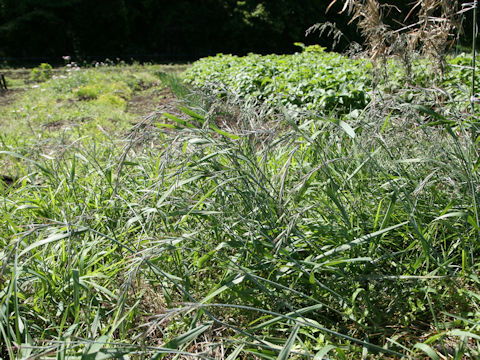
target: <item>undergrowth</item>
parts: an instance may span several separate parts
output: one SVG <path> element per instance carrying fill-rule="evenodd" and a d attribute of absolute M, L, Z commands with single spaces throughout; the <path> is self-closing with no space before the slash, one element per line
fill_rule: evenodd
<path fill-rule="evenodd" d="M 74 138 L 104 132 L 111 133 L 129 130 L 134 123 L 138 121 L 137 114 L 131 112 L 129 106 L 133 100 L 140 97 L 151 99 L 159 103 L 162 97 L 158 90 L 162 88 L 162 84 L 157 74 L 162 68 L 158 66 L 119 66 L 115 67 L 104 65 L 88 68 L 81 68 L 73 63 L 57 69 L 53 72 L 48 68 L 48 76 L 41 82 L 29 82 L 26 78 L 23 86 L 15 88 L 11 93 L 7 92 L 2 96 L 9 97 L 7 102 L 0 107 L 0 130 L 2 134 L 15 137 L 20 141 L 24 139 L 42 139 L 47 141 L 53 137 L 66 137 Z M 7 79 L 20 76 L 13 71 L 7 74 Z M 32 70 L 32 74 L 38 74 L 37 68 Z M 144 112 L 155 110 L 153 106 Z"/>
<path fill-rule="evenodd" d="M 478 151 L 469 132 L 467 115 L 459 111 L 446 120 L 432 109 L 409 106 L 394 97 L 378 100 L 348 121 L 306 113 L 301 121 L 227 97 L 224 101 L 196 98 L 177 115 L 160 112 L 138 124 L 125 136 L 97 138 L 91 134 L 67 144 L 51 139 L 46 157 L 41 147 L 30 147 L 4 139 L 0 156 L 14 166 L 18 177 L 1 185 L 0 270 L 0 334 L 3 340 L 2 357 L 155 358 L 267 358 L 346 358 L 448 357 L 457 359 L 478 357 L 479 287 L 477 256 L 479 251 L 478 177 Z"/>
<path fill-rule="evenodd" d="M 85 70 L 73 66 L 50 74 L 0 110 L 0 333 L 0 358 L 161 359 L 447 359 L 480 358 L 480 323 L 478 261 L 480 246 L 478 122 L 471 85 L 471 59 L 464 55 L 443 62 L 443 47 L 433 55 L 442 58 L 441 75 L 431 70 L 431 63 L 422 58 L 409 59 L 408 68 L 399 68 L 396 61 L 378 62 L 375 71 L 367 61 L 324 52 L 320 47 L 303 47 L 304 52 L 287 56 L 218 56 L 197 61 L 187 72 L 184 79 L 204 92 L 195 94 L 176 77 L 151 67 L 126 74 L 111 66 Z M 377 30 L 382 23 L 380 5 L 374 1 L 358 2 L 344 1 L 359 22 L 373 56 L 387 53 L 391 33 Z M 422 38 L 425 52 L 449 38 L 455 13 L 443 2 L 418 2 L 421 29 L 435 29 L 430 13 L 442 4 L 439 36 Z M 172 99 L 141 120 L 128 109 L 137 94 L 164 85 L 170 88 Z M 183 98 L 183 105 L 177 107 L 171 93 Z M 409 33 L 425 37 L 414 28 Z"/>

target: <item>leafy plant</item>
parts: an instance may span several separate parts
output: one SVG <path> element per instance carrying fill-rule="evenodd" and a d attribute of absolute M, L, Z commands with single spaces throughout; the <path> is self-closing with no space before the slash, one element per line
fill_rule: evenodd
<path fill-rule="evenodd" d="M 30 75 L 30 80 L 34 82 L 43 82 L 48 80 L 52 78 L 53 74 L 53 69 L 51 65 L 47 63 L 43 63 L 39 65 L 39 66 L 32 69 Z"/>
<path fill-rule="evenodd" d="M 324 52 L 321 47 L 306 47 L 304 52 L 291 55 L 276 55 L 262 56 L 252 54 L 246 57 L 240 57 L 220 54 L 216 56 L 203 59 L 195 63 L 185 74 L 185 82 L 219 94 L 232 93 L 237 95 L 246 100 L 265 102 L 272 107 L 279 107 L 283 106 L 292 111 L 297 112 L 308 110 L 320 111 L 326 113 L 333 111 L 340 113 L 347 113 L 355 109 L 360 109 L 365 107 L 369 100 L 369 92 L 372 87 L 372 82 L 369 72 L 370 65 L 363 60 L 351 60 L 339 54 Z"/>
<path fill-rule="evenodd" d="M 247 102 L 265 104 L 271 109 L 285 108 L 292 114 L 301 117 L 307 112 L 325 115 L 335 114 L 340 116 L 362 110 L 375 97 L 371 94 L 403 97 L 403 101 L 427 104 L 440 112 L 453 113 L 459 109 L 464 110 L 470 107 L 470 98 L 467 87 L 471 85 L 471 55 L 461 54 L 456 57 L 447 57 L 442 81 L 430 93 L 423 90 L 428 87 L 438 78 L 431 60 L 420 58 L 410 61 L 410 76 L 407 76 L 406 70 L 396 59 L 391 59 L 384 64 L 383 77 L 376 76 L 371 63 L 365 59 L 351 59 L 340 54 L 326 52 L 320 47 L 303 47 L 303 52 L 290 55 L 274 55 L 262 56 L 253 54 L 243 57 L 221 54 L 196 61 L 185 73 L 185 81 L 195 87 L 220 96 L 227 94 L 237 96 Z"/>
<path fill-rule="evenodd" d="M 87 85 L 85 86 L 79 87 L 79 88 L 75 90 L 75 95 L 79 97 L 80 99 L 89 100 L 97 99 L 101 92 L 101 90 L 98 86 L 92 85 Z"/>

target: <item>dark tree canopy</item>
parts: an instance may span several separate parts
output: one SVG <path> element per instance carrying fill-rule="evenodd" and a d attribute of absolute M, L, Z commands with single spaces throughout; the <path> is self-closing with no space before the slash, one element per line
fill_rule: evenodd
<path fill-rule="evenodd" d="M 347 14 L 337 14 L 341 8 L 341 0 L 326 15 L 325 10 L 331 1 L 325 0 L 111 0 L 0 0 L 0 58 L 7 58 L 22 62 L 61 61 L 61 56 L 70 55 L 77 59 L 101 59 L 106 57 L 135 58 L 141 60 L 157 59 L 170 60 L 190 60 L 220 52 L 238 54 L 255 53 L 289 53 L 298 49 L 292 43 L 301 41 L 307 44 L 318 43 L 329 48 L 333 41 L 325 33 L 320 39 L 317 32 L 305 38 L 305 30 L 315 23 L 330 21 L 336 23 L 349 40 L 361 41 L 354 24 L 347 25 L 349 20 Z M 402 10 L 408 2 L 395 1 Z M 349 44 L 344 40 L 337 49 L 342 50 Z"/>
<path fill-rule="evenodd" d="M 319 43 L 317 33 L 305 39 L 305 30 L 314 23 L 330 20 L 333 14 L 344 29 L 354 33 L 354 27 L 346 28 L 347 18 L 334 12 L 324 15 L 328 1 L 318 0 L 173 0 L 0 0 L 0 57 L 39 60 L 70 55 L 78 58 L 87 57 L 162 57 L 169 60 L 192 59 L 220 52 L 242 54 L 250 52 L 267 53 L 295 51 L 294 42 Z M 325 37 L 319 42 L 328 47 L 329 38 Z"/>

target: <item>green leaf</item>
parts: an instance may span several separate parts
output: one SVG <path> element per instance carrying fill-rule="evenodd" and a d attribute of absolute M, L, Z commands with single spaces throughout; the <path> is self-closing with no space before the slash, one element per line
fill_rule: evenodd
<path fill-rule="evenodd" d="M 203 175 L 195 175 L 195 176 L 185 179 L 182 180 L 173 184 L 162 196 L 157 202 L 157 207 L 159 207 L 174 191 L 183 186 L 192 182 L 194 182 L 200 179 L 206 177 Z"/>
<path fill-rule="evenodd" d="M 286 314 L 286 316 L 291 317 L 298 317 L 301 315 L 317 310 L 321 309 L 325 307 L 323 304 L 317 304 L 311 306 L 296 310 Z M 283 320 L 284 320 L 284 316 L 278 316 L 274 318 L 257 325 L 252 327 L 251 325 L 249 328 L 251 330 L 258 330 L 274 324 Z"/>
<path fill-rule="evenodd" d="M 413 347 L 422 351 L 432 359 L 435 360 L 440 360 L 436 352 L 429 346 L 423 343 L 418 343 L 413 346 Z"/>
<path fill-rule="evenodd" d="M 331 345 L 325 345 L 321 350 L 317 352 L 314 358 L 314 360 L 323 360 L 327 353 L 336 348 L 335 346 Z"/>
<path fill-rule="evenodd" d="M 356 135 L 355 132 L 352 127 L 345 122 L 341 120 L 338 123 L 338 124 L 347 134 L 349 136 L 353 139 Z"/>
<path fill-rule="evenodd" d="M 247 349 L 244 351 L 252 354 L 260 358 L 266 359 L 269 360 L 275 360 L 275 357 L 273 353 L 272 355 L 272 351 L 266 350 L 248 349 Z"/>
<path fill-rule="evenodd" d="M 411 106 L 413 107 L 413 108 L 420 112 L 430 116 L 438 120 L 442 120 L 447 121 L 447 119 L 442 115 L 436 112 L 432 109 L 423 105 L 415 104 Z"/>
<path fill-rule="evenodd" d="M 176 129 L 179 127 L 177 126 L 172 124 L 162 123 L 155 123 L 155 127 L 156 126 L 159 128 L 167 128 Z"/>
<path fill-rule="evenodd" d="M 95 341 L 91 344 L 87 345 L 81 358 L 83 360 L 97 360 L 97 358 L 102 358 L 102 357 L 99 353 L 101 350 L 105 345 L 108 340 L 108 337 L 104 335 L 100 337 Z"/>
<path fill-rule="evenodd" d="M 240 136 L 226 132 L 226 131 L 220 129 L 214 125 L 212 124 L 210 124 L 210 128 L 217 133 L 224 136 L 228 137 L 232 139 L 239 139 L 240 137 Z"/>
<path fill-rule="evenodd" d="M 245 345 L 243 344 L 239 346 L 225 359 L 228 360 L 236 360 L 238 356 L 241 352 L 243 349 Z"/>
<path fill-rule="evenodd" d="M 203 304 L 207 303 L 215 297 L 224 291 L 242 282 L 245 278 L 245 276 L 240 276 L 228 282 L 224 285 L 210 292 L 205 298 L 201 300 L 202 305 Z"/>
<path fill-rule="evenodd" d="M 181 111 L 195 119 L 196 119 L 203 123 L 205 121 L 205 117 L 199 114 L 188 108 L 183 106 L 179 106 L 179 108 Z"/>
<path fill-rule="evenodd" d="M 162 115 L 175 122 L 179 124 L 180 125 L 190 128 L 194 128 L 196 127 L 185 120 L 179 118 L 171 114 L 167 113 L 162 113 Z"/>
<path fill-rule="evenodd" d="M 174 349 L 178 349 L 181 345 L 185 344 L 195 339 L 211 327 L 212 323 L 213 322 L 209 322 L 199 326 L 175 338 L 164 345 L 164 348 Z"/>
<path fill-rule="evenodd" d="M 81 229 L 73 231 L 63 233 L 59 233 L 52 235 L 45 239 L 36 242 L 30 245 L 21 252 L 20 252 L 19 256 L 21 256 L 38 247 L 43 246 L 52 242 L 58 241 L 72 236 L 78 234 L 85 232 L 89 229 L 87 228 L 81 228 Z"/>
<path fill-rule="evenodd" d="M 78 269 L 72 269 L 73 286 L 74 292 L 74 302 L 75 316 L 77 319 L 79 312 L 80 304 L 79 299 L 80 301 L 80 284 L 79 273 Z"/>
<path fill-rule="evenodd" d="M 96 360 L 117 359 L 124 359 L 124 356 L 128 354 L 130 352 L 129 350 L 113 349 L 101 349 L 97 351 L 96 352 L 83 355 L 82 354 L 81 360 Z"/>
<path fill-rule="evenodd" d="M 451 212 L 440 216 L 434 219 L 432 222 L 434 221 L 438 221 L 446 218 L 455 217 L 464 217 L 468 216 L 468 213 L 461 211 L 457 211 L 459 212 Z"/>
<path fill-rule="evenodd" d="M 24 160 L 36 166 L 46 174 L 52 175 L 52 172 L 44 167 L 39 163 L 35 161 L 25 157 L 19 154 L 13 152 L 7 151 L 0 151 L 0 154 L 3 154 L 8 155 L 12 157 Z"/>
<path fill-rule="evenodd" d="M 364 243 L 371 239 L 390 231 L 406 225 L 410 222 L 406 221 L 401 223 L 400 223 L 378 231 L 363 236 L 354 240 L 349 243 L 341 245 L 331 250 L 327 251 L 315 259 L 317 260 L 334 254 L 348 250 L 354 247 Z"/>
<path fill-rule="evenodd" d="M 286 360 L 288 359 L 296 338 L 296 336 L 300 328 L 300 325 L 296 324 L 292 332 L 286 342 L 284 347 L 277 358 L 277 360 Z"/>
<path fill-rule="evenodd" d="M 480 341 L 480 335 L 476 334 L 470 332 L 457 329 L 455 329 L 448 332 L 448 334 L 452 336 L 456 336 L 470 338 Z"/>
<path fill-rule="evenodd" d="M 479 156 L 476 161 L 473 168 L 473 172 L 476 172 L 478 169 L 480 165 L 480 156 Z"/>

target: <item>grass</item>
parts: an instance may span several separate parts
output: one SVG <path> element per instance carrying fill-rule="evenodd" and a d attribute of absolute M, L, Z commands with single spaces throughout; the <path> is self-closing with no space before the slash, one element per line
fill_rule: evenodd
<path fill-rule="evenodd" d="M 441 115 L 426 107 L 415 107 L 394 96 L 377 100 L 353 117 L 307 115 L 300 121 L 226 95 L 223 99 L 192 93 L 172 75 L 154 76 L 160 69 L 107 68 L 80 70 L 69 78 L 52 79 L 17 96 L 17 102 L 0 108 L 5 120 L 14 108 L 32 106 L 18 118 L 29 126 L 12 127 L 4 120 L 0 158 L 12 181 L 0 181 L 0 331 L 4 346 L 0 350 L 2 358 L 167 358 L 244 359 L 475 358 L 479 356 L 478 252 L 479 246 L 478 183 L 478 144 L 470 137 L 469 113 L 449 111 L 448 119 L 438 126 Z M 160 110 L 142 120 L 128 111 L 128 104 L 138 91 L 152 91 L 159 81 L 184 97 L 188 107 Z M 72 101 L 81 107 L 72 119 L 90 112 L 92 120 L 71 130 L 41 130 L 50 113 L 57 120 L 72 112 L 66 104 Z M 152 87 L 142 90 L 128 84 L 134 73 L 152 80 Z M 98 103 L 101 95 L 121 98 L 125 103 Z M 52 99 L 61 99 L 57 108 Z"/>
<path fill-rule="evenodd" d="M 171 71 L 168 67 L 154 66 L 119 66 L 115 67 L 102 65 L 92 68 L 82 69 L 74 64 L 70 64 L 62 69 L 56 69 L 55 73 L 50 81 L 37 83 L 29 80 L 28 73 L 16 71 L 7 73 L 7 78 L 12 85 L 14 101 L 9 98 L 1 108 L 0 117 L 0 125 L 2 133 L 20 137 L 51 137 L 68 128 L 95 133 L 95 128 L 102 127 L 107 131 L 127 130 L 131 127 L 133 122 L 138 121 L 138 112 L 133 108 L 137 99 L 145 103 L 144 109 L 137 109 L 145 115 L 155 109 L 155 105 L 166 95 L 162 93 L 162 86 L 157 74 L 163 71 Z"/>

